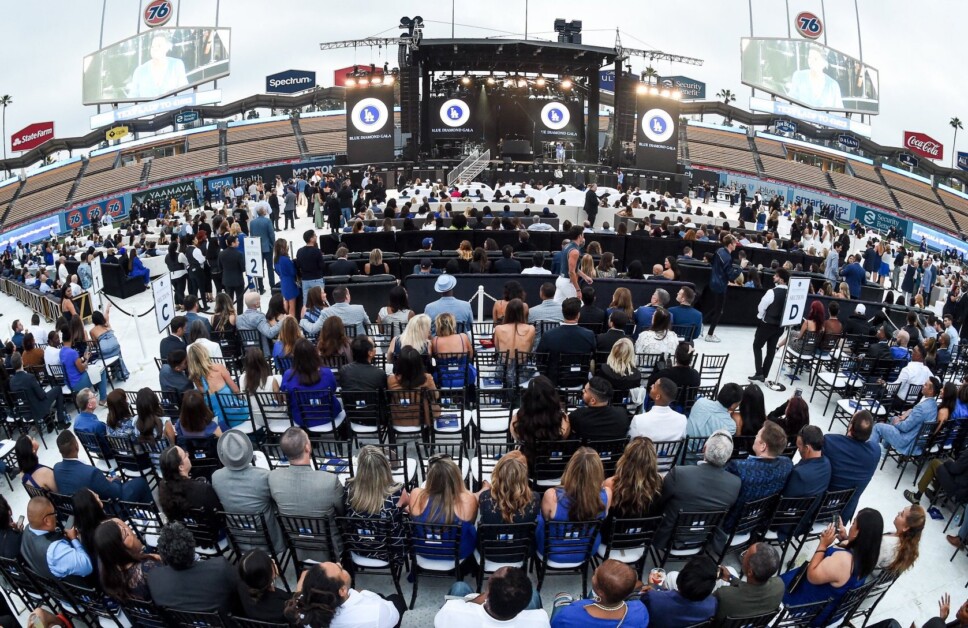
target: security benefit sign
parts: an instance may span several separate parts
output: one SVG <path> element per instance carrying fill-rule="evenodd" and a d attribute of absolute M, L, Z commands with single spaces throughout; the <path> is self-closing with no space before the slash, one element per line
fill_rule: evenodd
<path fill-rule="evenodd" d="M 679 101 L 653 94 L 644 93 L 637 96 L 637 111 L 636 168 L 658 172 L 674 173 L 677 169 L 677 160 L 679 137 Z"/>
<path fill-rule="evenodd" d="M 581 142 L 583 134 L 582 130 L 584 118 L 580 103 L 555 100 L 531 100 L 531 115 L 535 131 L 534 140 L 542 142 L 557 141 Z"/>
<path fill-rule="evenodd" d="M 155 312 L 156 321 L 159 333 L 161 333 L 170 325 L 172 320 L 176 316 L 174 298 L 170 274 L 164 274 L 151 282 Z"/>
<path fill-rule="evenodd" d="M 434 98 L 430 100 L 431 123 L 431 133 L 434 139 L 459 138 L 479 138 L 481 134 L 481 126 L 477 117 L 477 110 L 468 96 L 461 98 Z"/>
<path fill-rule="evenodd" d="M 346 91 L 347 158 L 350 164 L 363 164 L 392 161 L 394 156 L 393 86 L 372 86 L 365 88 L 353 88 Z"/>

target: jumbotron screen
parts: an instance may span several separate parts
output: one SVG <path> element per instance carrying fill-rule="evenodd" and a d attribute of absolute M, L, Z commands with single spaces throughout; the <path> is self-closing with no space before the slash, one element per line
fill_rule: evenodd
<path fill-rule="evenodd" d="M 178 28 L 156 28 L 116 43 L 86 56 L 83 61 L 83 105 L 108 103 L 149 101 L 175 93 L 229 74 L 231 28 L 182 27 Z"/>
<path fill-rule="evenodd" d="M 877 70 L 852 57 L 812 41 L 775 38 L 741 38 L 742 83 L 812 109 L 827 111 L 855 112 L 869 114 L 879 114 L 879 74 Z"/>

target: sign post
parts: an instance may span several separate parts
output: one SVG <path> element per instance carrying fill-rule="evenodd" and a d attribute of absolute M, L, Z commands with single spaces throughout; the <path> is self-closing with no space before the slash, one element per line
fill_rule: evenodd
<path fill-rule="evenodd" d="M 93 295 L 97 296 L 99 307 L 103 310 L 103 298 L 101 294 L 104 284 L 101 263 L 101 258 L 97 256 L 94 256 L 90 264 L 92 275 L 92 287 Z"/>
<path fill-rule="evenodd" d="M 789 334 L 793 327 L 801 323 L 805 312 L 807 299 L 809 293 L 810 279 L 806 277 L 791 277 L 789 281 L 786 300 L 780 323 L 780 327 L 787 327 L 788 340 L 784 345 L 777 371 L 776 379 L 766 381 L 767 387 L 775 391 L 781 392 L 786 390 L 786 386 L 779 382 L 780 375 L 789 343 Z"/>
<path fill-rule="evenodd" d="M 151 282 L 157 327 L 160 333 L 167 329 L 175 315 L 175 305 L 170 274 L 164 274 Z M 168 356 L 161 356 L 164 358 Z"/>
<path fill-rule="evenodd" d="M 264 278 L 263 262 L 260 237 L 246 237 L 244 240 L 246 274 L 252 277 Z"/>

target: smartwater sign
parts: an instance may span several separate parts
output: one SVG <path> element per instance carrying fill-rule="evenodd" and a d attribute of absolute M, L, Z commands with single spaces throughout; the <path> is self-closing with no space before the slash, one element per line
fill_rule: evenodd
<path fill-rule="evenodd" d="M 910 225 L 908 221 L 888 213 L 878 210 L 855 204 L 854 209 L 854 219 L 858 220 L 864 227 L 881 231 L 888 231 L 893 227 L 901 234 L 908 238 L 910 231 Z"/>
<path fill-rule="evenodd" d="M 290 70 L 274 74 L 266 77 L 266 86 L 265 91 L 269 94 L 291 94 L 307 90 L 312 89 L 316 86 L 316 73 L 312 71 Z"/>

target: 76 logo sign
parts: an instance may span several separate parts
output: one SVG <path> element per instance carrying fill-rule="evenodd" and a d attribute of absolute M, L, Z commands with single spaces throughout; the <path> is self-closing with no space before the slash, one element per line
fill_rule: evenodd
<path fill-rule="evenodd" d="M 157 27 L 165 25 L 171 18 L 174 13 L 174 9 L 170 0 L 154 0 L 148 4 L 143 14 L 144 22 L 148 27 Z"/>
<path fill-rule="evenodd" d="M 800 12 L 795 19 L 795 26 L 799 34 L 806 38 L 813 40 L 817 39 L 822 36 L 824 27 L 820 18 L 811 12 Z"/>

